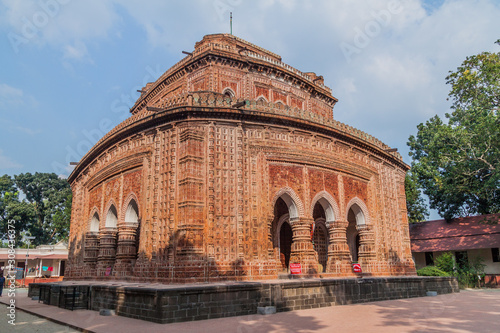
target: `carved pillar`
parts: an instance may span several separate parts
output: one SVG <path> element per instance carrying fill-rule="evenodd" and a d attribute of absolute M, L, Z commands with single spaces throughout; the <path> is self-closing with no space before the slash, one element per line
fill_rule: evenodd
<path fill-rule="evenodd" d="M 355 228 L 357 228 L 360 238 L 360 242 L 358 256 L 358 260 L 361 264 L 365 266 L 364 271 L 371 271 L 369 264 L 376 260 L 375 245 L 375 239 L 373 229 L 371 225 L 359 225 Z"/>
<path fill-rule="evenodd" d="M 318 273 L 318 258 L 311 239 L 311 227 L 314 221 L 312 218 L 298 218 L 290 221 L 293 235 L 292 239 L 290 263 L 300 263 L 302 267 L 302 274 L 313 274 Z"/>
<path fill-rule="evenodd" d="M 341 270 L 341 265 L 345 266 L 349 265 L 350 259 L 349 248 L 347 242 L 346 232 L 348 225 L 348 221 L 343 221 L 339 220 L 332 222 L 327 222 L 328 226 L 329 241 L 328 254 L 327 268 L 326 272 L 333 273 L 345 273 L 345 267 Z"/>
<path fill-rule="evenodd" d="M 88 232 L 85 234 L 84 247 L 84 255 L 83 262 L 91 266 L 95 266 L 98 260 L 99 248 L 99 234 L 96 232 Z"/>
<path fill-rule="evenodd" d="M 118 237 L 117 244 L 116 259 L 123 260 L 132 260 L 136 259 L 137 255 L 136 241 L 137 227 L 137 223 L 126 222 L 118 224 Z"/>
<path fill-rule="evenodd" d="M 107 275 L 107 270 L 111 269 L 112 270 L 116 259 L 116 242 L 117 230 L 113 228 L 109 228 L 104 230 L 99 233 L 99 248 L 97 274 L 98 276 L 112 276 L 112 271 Z"/>
<path fill-rule="evenodd" d="M 116 263 L 114 267 L 115 275 L 121 277 L 131 277 L 133 274 L 133 266 L 137 257 L 137 251 L 136 240 L 137 230 L 138 224 L 134 222 L 125 222 L 118 225 L 117 243 L 116 258 Z"/>

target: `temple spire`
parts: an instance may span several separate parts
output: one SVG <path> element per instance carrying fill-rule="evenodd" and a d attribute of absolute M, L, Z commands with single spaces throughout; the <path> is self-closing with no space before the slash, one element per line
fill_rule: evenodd
<path fill-rule="evenodd" d="M 230 12 L 230 33 L 232 36 L 232 12 Z"/>

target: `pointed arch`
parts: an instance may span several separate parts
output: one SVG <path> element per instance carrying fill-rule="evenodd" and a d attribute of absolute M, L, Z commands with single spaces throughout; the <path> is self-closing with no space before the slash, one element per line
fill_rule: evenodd
<path fill-rule="evenodd" d="M 332 195 L 330 195 L 327 191 L 323 190 L 315 195 L 315 196 L 311 202 L 310 210 L 310 214 L 312 217 L 316 203 L 319 203 L 323 208 L 325 212 L 326 223 L 332 222 L 340 218 L 341 214 L 340 215 L 340 210 L 335 200 Z"/>
<path fill-rule="evenodd" d="M 117 211 L 116 206 L 113 200 L 111 199 L 107 206 L 106 214 L 105 227 L 108 228 L 115 228 L 117 227 L 118 219 L 118 215 Z"/>
<path fill-rule="evenodd" d="M 237 95 L 235 93 L 231 88 L 227 87 L 223 89 L 222 94 L 226 97 L 233 98 Z"/>
<path fill-rule="evenodd" d="M 139 222 L 138 211 L 138 207 L 135 201 L 136 200 L 131 200 L 128 205 L 126 210 L 124 222 L 129 223 L 133 223 L 138 224 Z"/>
<path fill-rule="evenodd" d="M 303 204 L 298 195 L 294 192 L 292 188 L 288 187 L 284 187 L 277 192 L 274 197 L 272 203 L 272 207 L 276 206 L 276 201 L 280 198 L 285 202 L 288 208 L 289 212 L 289 218 L 294 219 L 304 215 L 304 208 Z"/>
<path fill-rule="evenodd" d="M 88 230 L 91 232 L 99 232 L 100 226 L 100 220 L 98 211 L 97 207 L 94 207 L 91 212 L 89 221 L 89 225 Z"/>
<path fill-rule="evenodd" d="M 261 102 L 268 103 L 268 101 L 263 95 L 259 95 L 261 96 L 258 96 L 256 100 L 257 102 Z"/>
<path fill-rule="evenodd" d="M 126 222 L 130 222 L 139 223 L 140 219 L 140 212 L 139 201 L 136 195 L 132 191 L 127 197 L 124 201 L 125 204 L 123 206 L 121 215 L 122 219 L 122 221 Z"/>
<path fill-rule="evenodd" d="M 286 106 L 286 105 L 283 101 L 279 100 L 278 101 L 274 101 L 276 102 L 274 103 L 277 108 L 285 108 Z"/>
<path fill-rule="evenodd" d="M 356 218 L 356 225 L 361 225 L 370 224 L 370 220 L 368 212 L 368 209 L 366 205 L 362 200 L 357 197 L 354 197 L 354 198 L 350 200 L 347 206 L 346 215 L 345 215 L 347 219 L 347 217 L 351 208 Z"/>

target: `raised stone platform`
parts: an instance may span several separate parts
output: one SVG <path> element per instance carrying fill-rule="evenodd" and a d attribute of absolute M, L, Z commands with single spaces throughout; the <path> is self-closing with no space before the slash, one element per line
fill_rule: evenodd
<path fill-rule="evenodd" d="M 30 284 L 28 297 L 40 296 L 40 301 L 51 305 L 62 306 L 63 289 L 66 297 L 74 286 L 75 298 L 85 294 L 88 309 L 99 311 L 103 309 L 114 310 L 118 315 L 161 323 L 166 323 L 255 314 L 258 307 L 275 306 L 277 312 L 395 299 L 426 296 L 427 291 L 434 291 L 440 294 L 459 292 L 457 280 L 452 277 L 388 277 L 384 278 L 280 280 L 260 282 L 234 282 L 207 284 L 173 285 L 126 283 L 113 283 L 81 281 L 73 281 L 48 284 Z"/>

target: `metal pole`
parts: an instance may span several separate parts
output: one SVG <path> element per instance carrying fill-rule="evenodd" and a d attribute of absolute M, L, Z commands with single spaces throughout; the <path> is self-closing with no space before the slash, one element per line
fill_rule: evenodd
<path fill-rule="evenodd" d="M 232 36 L 232 12 L 230 12 L 230 33 Z"/>
<path fill-rule="evenodd" d="M 28 270 L 28 265 L 29 249 L 31 241 L 32 240 L 36 238 L 33 236 L 26 236 L 26 238 L 28 241 L 28 247 L 25 261 L 25 265 L 23 281 L 23 287 L 26 287 L 25 281 L 26 283 L 26 277 Z"/>
<path fill-rule="evenodd" d="M 27 271 L 28 262 L 29 252 L 30 241 L 28 239 L 28 248 L 25 261 L 25 266 L 23 280 L 23 287 L 26 287 L 25 283 L 26 279 Z"/>

